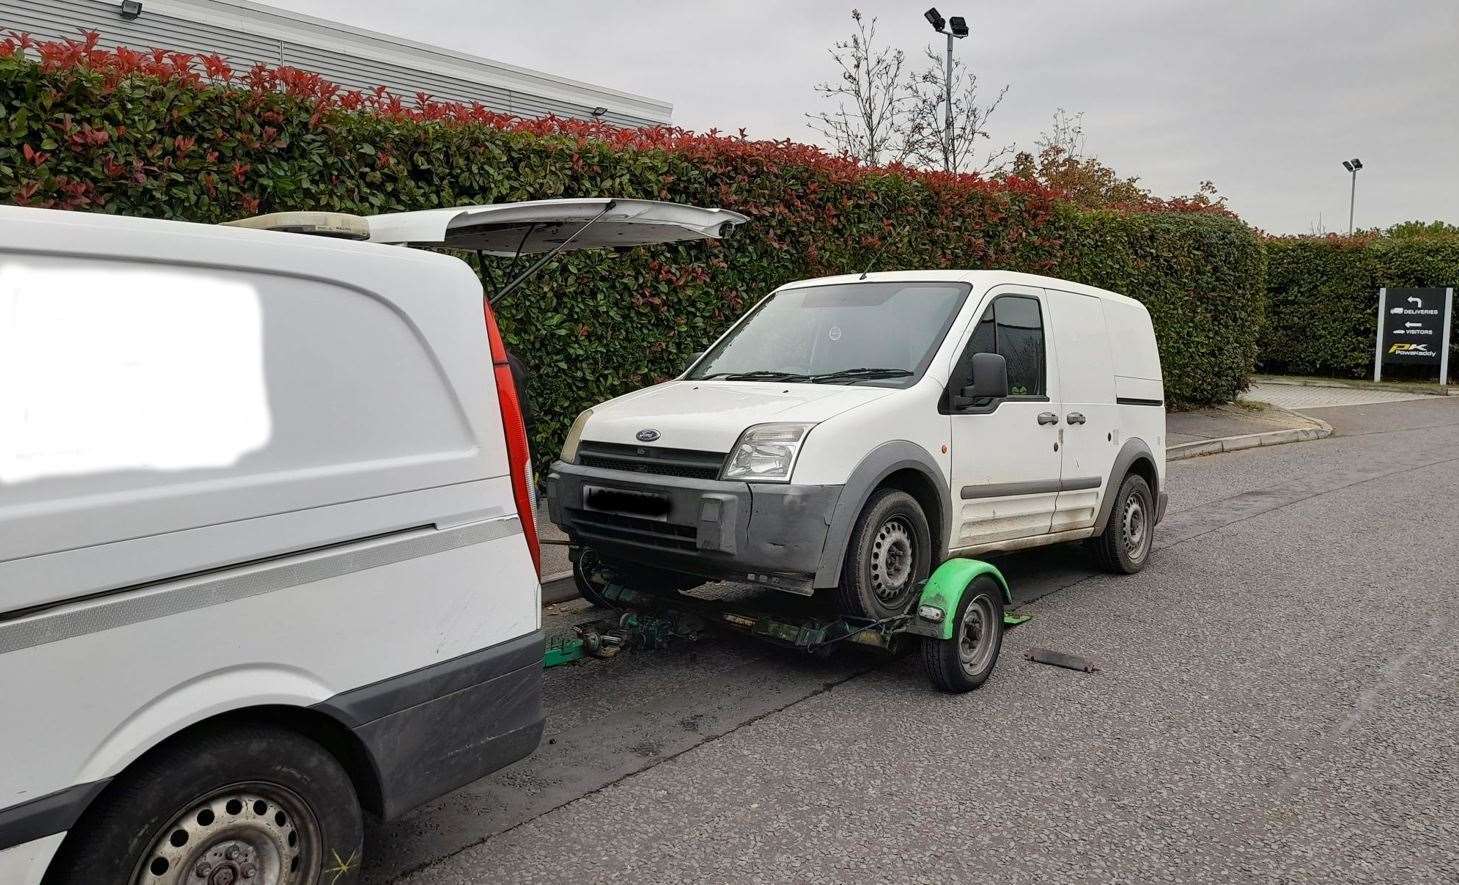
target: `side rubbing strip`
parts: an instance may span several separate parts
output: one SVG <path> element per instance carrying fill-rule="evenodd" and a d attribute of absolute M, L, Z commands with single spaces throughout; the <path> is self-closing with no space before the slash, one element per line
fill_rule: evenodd
<path fill-rule="evenodd" d="M 90 802 L 110 783 L 111 778 L 76 785 L 5 809 L 0 809 L 0 851 L 28 842 L 68 830 L 74 825 Z"/>
<path fill-rule="evenodd" d="M 1124 405 L 1157 406 L 1155 407 L 1163 406 L 1163 401 L 1158 399 L 1150 399 L 1126 397 L 1116 397 L 1117 404 Z"/>
<path fill-rule="evenodd" d="M 22 649 L 273 592 L 337 576 L 440 553 L 521 533 L 519 517 L 513 515 L 441 530 L 422 529 L 283 558 L 191 578 L 181 578 L 131 591 L 115 593 L 96 599 L 61 606 L 0 624 L 0 655 Z"/>
<path fill-rule="evenodd" d="M 961 490 L 961 498 L 965 500 L 982 498 L 1026 495 L 1056 492 L 1060 490 L 1060 482 L 1056 480 L 1041 480 L 1034 481 L 963 486 Z"/>
<path fill-rule="evenodd" d="M 1099 487 L 1103 481 L 1097 477 L 1088 477 L 1059 480 L 1044 480 L 1023 482 L 970 485 L 961 488 L 960 497 L 964 500 L 985 498 L 1054 493 L 1061 491 L 1072 491 Z"/>

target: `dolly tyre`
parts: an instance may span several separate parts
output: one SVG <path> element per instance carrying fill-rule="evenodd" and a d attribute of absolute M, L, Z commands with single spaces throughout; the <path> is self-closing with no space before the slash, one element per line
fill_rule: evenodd
<path fill-rule="evenodd" d="M 952 637 L 946 640 L 925 638 L 923 642 L 924 667 L 933 684 L 944 692 L 963 693 L 979 688 L 993 672 L 1000 650 L 1004 627 L 1002 590 L 994 580 L 984 575 L 976 578 L 967 587 L 955 612 Z"/>
<path fill-rule="evenodd" d="M 1113 573 L 1132 574 L 1143 569 L 1147 563 L 1152 549 L 1155 511 L 1153 496 L 1146 479 L 1133 473 L 1126 476 L 1120 486 L 1104 532 L 1092 540 L 1091 545 L 1100 567 Z"/>
<path fill-rule="evenodd" d="M 151 755 L 118 777 L 67 836 L 45 885 L 75 885 L 105 881 L 141 885 L 340 885 L 358 881 L 362 859 L 363 821 L 357 797 L 348 775 L 332 755 L 315 742 L 287 729 L 242 724 L 220 727 Z"/>
<path fill-rule="evenodd" d="M 932 557 L 932 541 L 927 519 L 916 499 L 906 492 L 896 489 L 882 489 L 873 494 L 858 518 L 850 537 L 837 594 L 837 609 L 845 616 L 881 619 L 903 614 L 907 611 L 921 583 L 929 574 Z"/>

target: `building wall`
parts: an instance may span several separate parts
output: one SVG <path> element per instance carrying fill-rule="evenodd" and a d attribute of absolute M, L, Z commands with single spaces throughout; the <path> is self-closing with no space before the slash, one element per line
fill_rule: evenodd
<path fill-rule="evenodd" d="M 625 126 L 661 125 L 671 121 L 672 106 L 668 103 L 297 14 L 243 0 L 143 0 L 143 14 L 132 21 L 120 17 L 118 0 L 0 0 L 0 31 L 22 31 L 43 39 L 78 38 L 81 30 L 98 30 L 104 46 L 124 45 L 134 49 L 160 48 L 201 54 L 218 53 L 242 71 L 256 63 L 291 66 L 319 73 L 341 87 L 370 91 L 381 84 L 410 103 L 419 91 L 439 100 L 478 102 L 490 109 L 527 118 L 549 115 L 589 120 L 593 107 L 605 107 L 604 121 Z"/>

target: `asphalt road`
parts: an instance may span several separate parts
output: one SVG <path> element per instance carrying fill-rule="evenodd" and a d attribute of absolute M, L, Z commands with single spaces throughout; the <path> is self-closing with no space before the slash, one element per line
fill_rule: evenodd
<path fill-rule="evenodd" d="M 1077 549 L 1046 550 L 1001 559 L 1030 622 L 1008 633 L 997 673 L 981 691 L 955 698 L 930 690 L 915 656 L 889 661 L 852 653 L 821 662 L 718 635 L 677 653 L 639 653 L 547 673 L 548 736 L 535 756 L 367 834 L 367 879 L 377 882 L 737 881 L 1243 881 L 1454 882 L 1459 872 L 1459 397 L 1314 411 L 1336 429 L 1330 439 L 1171 463 L 1171 506 L 1151 566 L 1135 577 L 1096 575 Z M 1090 657 L 1102 669 L 1091 675 L 1029 663 L 1022 653 L 1036 645 Z M 578 602 L 548 618 L 556 630 L 588 615 Z"/>

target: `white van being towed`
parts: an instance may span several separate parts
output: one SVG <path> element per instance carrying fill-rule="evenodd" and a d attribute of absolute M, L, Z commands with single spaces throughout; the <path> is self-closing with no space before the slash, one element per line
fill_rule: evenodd
<path fill-rule="evenodd" d="M 542 734 L 540 597 L 530 453 L 504 346 L 477 276 L 458 258 L 381 244 L 443 245 L 508 256 L 714 238 L 744 218 L 733 213 L 647 201 L 588 199 L 453 208 L 366 218 L 290 212 L 226 227 L 0 206 L 0 760 L 0 883 L 271 884 L 357 881 L 362 863 L 362 806 L 388 819 L 532 752 Z"/>
<path fill-rule="evenodd" d="M 1056 279 L 1001 271 L 929 271 L 866 274 L 801 281 L 782 287 L 755 306 L 679 378 L 596 406 L 578 417 L 548 480 L 551 517 L 570 535 L 579 589 L 594 600 L 608 578 L 680 589 L 714 578 L 747 581 L 802 594 L 834 589 L 843 615 L 877 618 L 905 615 L 920 581 L 943 559 L 1086 539 L 1105 568 L 1128 573 L 1144 567 L 1166 502 L 1162 368 L 1148 311 L 1123 295 Z"/>

